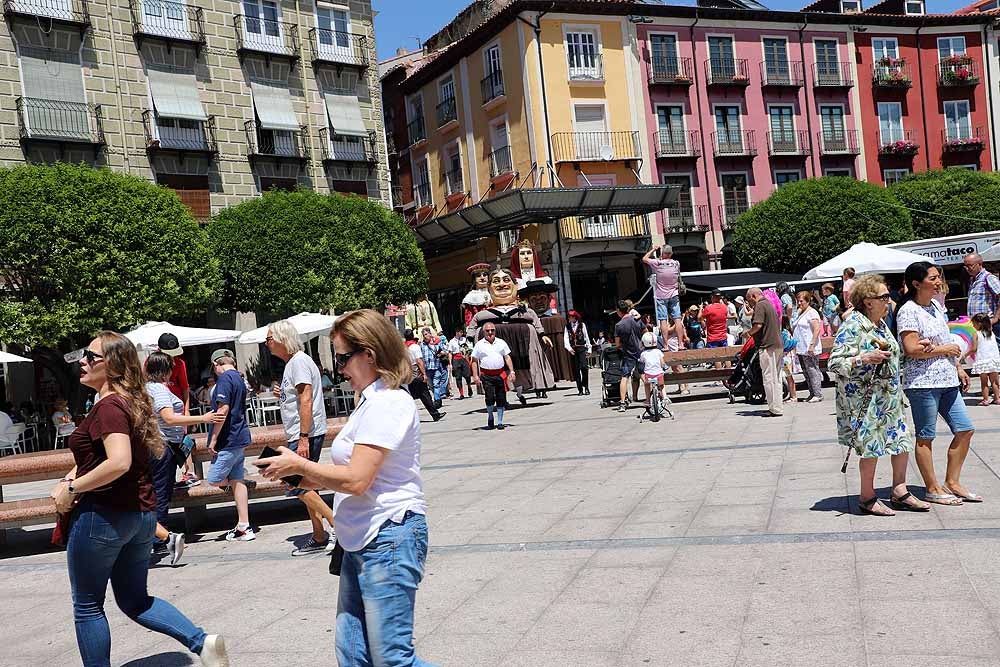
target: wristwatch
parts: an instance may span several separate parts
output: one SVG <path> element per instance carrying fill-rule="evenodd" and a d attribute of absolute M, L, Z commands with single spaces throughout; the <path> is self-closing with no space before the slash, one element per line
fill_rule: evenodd
<path fill-rule="evenodd" d="M 306 438 L 310 437 L 310 436 L 308 432 L 300 432 L 299 434 L 299 438 Z"/>
<path fill-rule="evenodd" d="M 76 491 L 74 490 L 72 481 L 70 481 L 68 485 L 68 489 L 71 494 L 71 495 L 75 495 Z"/>

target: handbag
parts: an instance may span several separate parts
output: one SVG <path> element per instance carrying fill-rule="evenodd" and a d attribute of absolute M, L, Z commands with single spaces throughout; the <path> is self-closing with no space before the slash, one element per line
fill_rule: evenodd
<path fill-rule="evenodd" d="M 677 292 L 679 296 L 685 296 L 687 292 L 686 286 L 681 276 L 680 272 L 678 272 L 677 279 Z"/>
<path fill-rule="evenodd" d="M 344 554 L 344 550 L 337 541 L 332 552 L 329 567 L 329 572 L 331 575 L 338 576 L 340 575 Z"/>
<path fill-rule="evenodd" d="M 185 435 L 181 443 L 169 442 L 167 444 L 171 451 L 178 466 L 183 466 L 190 455 L 195 445 L 194 439 L 189 435 Z"/>

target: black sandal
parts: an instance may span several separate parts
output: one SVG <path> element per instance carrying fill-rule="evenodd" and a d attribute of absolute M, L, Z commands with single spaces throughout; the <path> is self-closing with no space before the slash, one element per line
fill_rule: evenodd
<path fill-rule="evenodd" d="M 931 508 L 929 505 L 926 507 L 921 507 L 904 502 L 908 499 L 913 497 L 911 493 L 907 492 L 904 496 L 898 497 L 892 496 L 890 500 L 890 506 L 896 510 L 918 512 L 929 512 Z"/>
<path fill-rule="evenodd" d="M 864 515 L 881 516 L 892 516 L 892 514 L 884 514 L 873 511 L 873 507 L 881 501 L 878 496 L 873 496 L 872 498 L 866 501 L 859 501 L 858 509 L 860 513 Z"/>

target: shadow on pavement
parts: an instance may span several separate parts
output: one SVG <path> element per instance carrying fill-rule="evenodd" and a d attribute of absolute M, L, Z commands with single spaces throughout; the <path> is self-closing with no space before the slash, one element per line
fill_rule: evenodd
<path fill-rule="evenodd" d="M 175 651 L 171 652 L 166 652 L 142 658 L 125 663 L 122 667 L 187 667 L 195 664 L 195 658 L 191 654 Z"/>

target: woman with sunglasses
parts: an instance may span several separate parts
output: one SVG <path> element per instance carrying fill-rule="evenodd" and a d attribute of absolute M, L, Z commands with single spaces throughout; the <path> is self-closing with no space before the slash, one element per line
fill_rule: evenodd
<path fill-rule="evenodd" d="M 52 491 L 58 513 L 71 514 L 67 544 L 67 557 L 78 646 L 84 667 L 110 667 L 111 635 L 103 606 L 109 579 L 120 610 L 143 627 L 174 637 L 201 658 L 202 665 L 216 667 L 230 665 L 223 640 L 220 635 L 207 635 L 172 605 L 147 593 L 147 577 L 156 523 L 156 499 L 149 471 L 149 461 L 162 455 L 164 445 L 134 344 L 119 333 L 104 331 L 79 355 L 81 384 L 98 391 L 93 407 L 68 440 L 76 465 Z"/>
<path fill-rule="evenodd" d="M 859 510 L 864 515 L 891 516 L 896 513 L 880 501 L 874 489 L 874 479 L 878 457 L 890 454 L 893 480 L 890 503 L 895 510 L 928 511 L 930 506 L 914 497 L 908 490 L 906 483 L 908 455 L 914 448 L 914 439 L 905 422 L 899 377 L 900 347 L 883 320 L 888 312 L 889 293 L 883 278 L 873 274 L 857 279 L 852 288 L 854 310 L 843 322 L 838 330 L 829 362 L 829 371 L 836 375 L 836 409 L 839 441 L 844 446 L 853 447 L 859 458 L 860 483 Z"/>
<path fill-rule="evenodd" d="M 373 310 L 358 310 L 338 317 L 332 332 L 337 369 L 360 395 L 356 408 L 332 444 L 332 465 L 308 460 L 281 446 L 280 455 L 255 462 L 269 480 L 302 474 L 301 488 L 335 490 L 334 509 L 338 542 L 344 551 L 340 575 L 336 628 L 336 654 L 340 665 L 429 665 L 415 656 L 412 637 L 416 590 L 422 578 L 428 542 L 426 511 L 420 468 L 421 426 L 413 399 L 401 386 L 413 377 L 409 357 L 400 336 L 388 319 Z"/>

